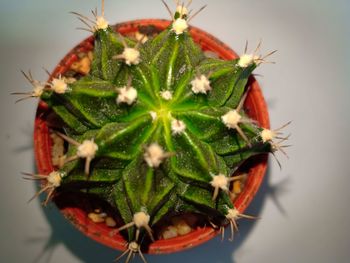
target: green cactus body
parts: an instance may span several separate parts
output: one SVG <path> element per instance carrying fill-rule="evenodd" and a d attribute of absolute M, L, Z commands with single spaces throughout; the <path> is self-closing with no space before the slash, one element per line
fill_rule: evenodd
<path fill-rule="evenodd" d="M 261 139 L 261 129 L 252 122 L 243 122 L 238 125 L 247 138 L 242 138 L 235 128 L 229 127 L 222 119 L 227 113 L 237 108 L 245 92 L 247 80 L 257 65 L 254 61 L 246 67 L 239 66 L 239 59 L 227 61 L 205 57 L 203 52 L 187 31 L 177 35 L 171 26 L 142 45 L 129 38 L 122 38 L 110 27 L 95 31 L 95 41 L 94 54 L 90 73 L 65 87 L 64 92 L 56 92 L 52 89 L 45 90 L 41 97 L 65 123 L 64 129 L 66 136 L 73 139 L 75 143 L 69 143 L 67 158 L 74 157 L 59 170 L 62 180 L 58 189 L 70 189 L 79 192 L 93 194 L 109 203 L 117 212 L 126 226 L 123 231 L 129 242 L 136 241 L 142 236 L 147 236 L 147 230 L 151 229 L 164 218 L 187 213 L 195 213 L 220 226 L 227 224 L 228 213 L 234 209 L 228 190 L 231 176 L 245 160 L 256 154 L 272 152 L 271 142 Z M 80 147 L 87 140 L 97 147 L 91 156 L 76 158 Z M 120 56 L 128 48 L 139 51 L 139 59 L 131 62 Z M 211 86 L 206 89 L 196 90 L 194 81 L 202 76 L 209 81 Z M 226 186 L 222 184 L 215 189 L 213 181 L 217 175 L 228 182 Z M 141 215 L 143 222 L 136 222 L 135 215 Z M 244 118 L 244 113 L 242 109 L 239 113 Z M 90 162 L 86 168 L 87 158 Z M 217 196 L 213 198 L 215 190 Z"/>

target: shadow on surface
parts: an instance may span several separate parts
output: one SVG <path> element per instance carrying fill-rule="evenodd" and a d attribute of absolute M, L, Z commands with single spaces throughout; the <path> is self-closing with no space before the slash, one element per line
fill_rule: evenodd
<path fill-rule="evenodd" d="M 43 228 L 35 232 L 43 234 L 37 236 L 28 238 L 25 242 L 29 244 L 43 243 L 43 247 L 38 253 L 37 257 L 29 262 L 36 263 L 49 263 L 54 256 L 55 249 L 60 245 L 66 246 L 71 252 L 75 256 L 83 262 L 90 263 L 103 262 L 112 262 L 120 253 L 120 252 L 101 245 L 86 237 L 71 225 L 67 221 L 52 203 L 48 208 L 42 209 L 51 228 L 51 234 L 47 233 Z M 242 219 L 238 221 L 239 225 L 239 233 L 236 233 L 234 242 L 229 242 L 227 239 L 222 242 L 220 236 L 198 247 L 179 253 L 168 255 L 146 255 L 146 259 L 151 263 L 161 263 L 166 262 L 170 263 L 187 262 L 192 262 L 194 261 L 206 263 L 237 263 L 234 259 L 236 252 L 242 245 L 253 229 L 256 222 Z M 285 215 L 285 210 L 278 201 L 279 195 L 285 192 L 278 190 L 280 186 L 284 186 L 288 181 L 272 186 L 269 183 L 270 174 L 269 169 L 259 191 L 245 213 L 253 215 L 260 215 L 267 197 L 272 197 L 281 213 Z M 140 258 L 136 257 L 134 262 L 141 262 Z M 44 201 L 44 196 L 41 196 L 40 202 Z M 226 238 L 230 232 L 226 229 Z M 244 254 L 244 251 L 239 252 Z"/>
<path fill-rule="evenodd" d="M 20 128 L 21 136 L 25 139 L 27 143 L 23 145 L 16 145 L 14 148 L 12 145 L 11 149 L 12 147 L 11 151 L 15 154 L 21 154 L 30 151 L 32 152 L 34 147 L 33 142 L 33 128 L 31 123 L 27 123 L 27 124 L 21 126 Z M 10 134 L 8 134 L 6 139 L 8 140 L 10 139 L 12 135 Z"/>

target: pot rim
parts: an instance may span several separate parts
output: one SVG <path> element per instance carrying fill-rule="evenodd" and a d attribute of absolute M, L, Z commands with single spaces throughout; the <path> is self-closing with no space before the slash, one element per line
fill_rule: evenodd
<path fill-rule="evenodd" d="M 125 250 L 126 246 L 126 242 L 120 234 L 111 237 L 109 234 L 111 230 L 103 224 L 96 224 L 86 219 L 87 215 L 82 209 L 68 207 L 60 210 L 64 216 L 78 229 L 86 235 L 96 241 L 114 249 Z M 49 110 L 48 106 L 44 102 L 40 101 L 38 105 L 34 128 L 34 151 L 38 172 L 41 174 L 48 174 L 54 170 L 51 158 L 51 143 L 50 133 L 45 115 Z M 150 245 L 147 253 L 152 254 L 160 254 L 178 252 L 201 244 L 209 240 L 218 235 L 219 231 L 209 227 L 205 227 L 194 230 L 186 235 L 164 240 L 158 240 Z M 268 158 L 265 154 L 256 165 L 250 169 L 247 181 L 243 191 L 234 202 L 236 208 L 243 213 L 250 203 L 260 187 L 266 171 Z M 266 103 L 259 85 L 255 78 L 251 77 L 248 84 L 251 88 L 245 104 L 249 116 L 257 120 L 263 128 L 270 128 L 269 116 Z M 191 26 L 189 30 L 195 42 L 199 44 L 203 50 L 213 51 L 218 54 L 220 58 L 228 60 L 238 58 L 237 54 L 229 47 L 212 35 L 196 27 Z M 138 31 L 140 26 L 147 26 L 154 25 L 158 30 L 163 30 L 169 26 L 172 21 L 161 19 L 139 19 L 116 24 L 114 29 L 122 34 L 129 34 Z M 93 48 L 93 43 L 94 37 L 90 36 L 81 42 L 68 53 L 60 62 L 52 72 L 50 79 L 63 73 L 69 69 L 70 65 L 78 59 L 76 53 L 80 51 L 86 51 Z"/>

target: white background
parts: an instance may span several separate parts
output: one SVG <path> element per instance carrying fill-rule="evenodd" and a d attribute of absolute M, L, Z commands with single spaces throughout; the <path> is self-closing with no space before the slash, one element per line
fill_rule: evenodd
<path fill-rule="evenodd" d="M 248 210 L 249 213 L 259 215 L 262 219 L 256 222 L 241 221 L 239 235 L 233 243 L 216 239 L 200 247 L 179 254 L 147 257 L 150 263 L 206 262 L 210 263 L 291 262 L 348 263 L 350 255 L 350 215 L 348 203 L 350 199 L 349 156 L 350 109 L 349 105 L 350 45 L 350 4 L 348 0 L 239 0 L 231 1 L 195 0 L 192 8 L 197 9 L 207 2 L 208 8 L 194 20 L 193 24 L 215 35 L 239 53 L 243 52 L 245 40 L 249 40 L 252 49 L 259 40 L 263 39 L 263 54 L 276 48 L 280 51 L 273 57 L 277 65 L 264 65 L 257 71 L 264 76 L 258 78 L 269 105 L 272 126 L 277 127 L 292 119 L 293 123 L 288 129 L 292 134 L 291 142 L 294 146 L 289 150 L 290 160 L 280 156 L 283 166 L 282 172 L 272 158 L 266 180 L 256 199 Z M 0 221 L 0 262 L 8 263 L 27 262 L 73 263 L 80 262 L 112 262 L 119 252 L 104 247 L 86 238 L 65 221 L 53 206 L 43 209 L 37 200 L 29 204 L 25 203 L 35 192 L 35 185 L 21 180 L 20 171 L 35 171 L 32 148 L 32 134 L 36 100 L 15 104 L 10 92 L 23 91 L 30 87 L 18 71 L 31 69 L 38 79 L 46 79 L 42 67 L 52 70 L 57 63 L 73 46 L 86 37 L 86 33 L 74 30 L 80 24 L 68 11 L 77 11 L 87 15 L 92 8 L 100 5 L 98 1 L 74 0 L 16 0 L 8 1 L 0 0 L 0 106 L 1 126 L 0 133 L 1 151 L 0 166 L 1 170 L 0 197 L 1 212 Z M 126 1 L 106 0 L 106 17 L 112 23 L 139 18 L 169 18 L 166 11 L 159 0 L 130 0 Z"/>

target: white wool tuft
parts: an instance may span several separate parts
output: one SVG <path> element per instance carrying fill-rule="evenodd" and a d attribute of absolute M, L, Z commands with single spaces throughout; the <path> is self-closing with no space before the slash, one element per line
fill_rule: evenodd
<path fill-rule="evenodd" d="M 236 110 L 232 110 L 230 111 L 221 117 L 221 118 L 223 122 L 228 128 L 235 129 L 239 123 L 241 121 L 242 117 Z"/>
<path fill-rule="evenodd" d="M 199 76 L 201 77 L 196 77 L 191 83 L 192 87 L 192 91 L 196 94 L 200 93 L 207 94 L 207 92 L 211 90 L 210 82 L 208 78 L 204 75 Z"/>
<path fill-rule="evenodd" d="M 241 68 L 245 68 L 249 66 L 255 62 L 255 57 L 251 54 L 243 54 L 240 58 L 238 64 Z"/>
<path fill-rule="evenodd" d="M 43 93 L 45 87 L 41 85 L 35 85 L 32 92 L 32 96 L 36 97 L 40 97 Z"/>
<path fill-rule="evenodd" d="M 155 120 L 157 117 L 157 113 L 153 111 L 151 111 L 149 112 L 152 118 L 152 120 Z"/>
<path fill-rule="evenodd" d="M 133 241 L 129 243 L 128 248 L 130 251 L 134 252 L 138 252 L 139 248 L 139 244 L 137 242 Z"/>
<path fill-rule="evenodd" d="M 62 177 L 60 173 L 56 171 L 53 172 L 52 172 L 47 176 L 47 180 L 50 185 L 56 188 L 57 187 L 59 187 L 61 183 Z"/>
<path fill-rule="evenodd" d="M 108 21 L 106 21 L 104 17 L 100 16 L 96 18 L 96 21 L 95 30 L 100 30 L 100 29 L 104 30 L 108 28 L 109 24 Z"/>
<path fill-rule="evenodd" d="M 98 145 L 93 141 L 95 140 L 84 140 L 83 143 L 78 146 L 77 155 L 81 158 L 88 158 L 92 159 L 94 158 L 96 153 L 98 149 Z"/>
<path fill-rule="evenodd" d="M 139 228 L 144 227 L 148 225 L 150 220 L 150 216 L 144 212 L 138 212 L 133 215 L 133 221 L 135 224 L 137 228 Z"/>
<path fill-rule="evenodd" d="M 221 174 L 218 175 L 214 176 L 213 175 L 213 180 L 209 183 L 215 188 L 219 188 L 225 191 L 228 191 L 228 185 L 229 181 L 228 179 L 225 175 Z"/>
<path fill-rule="evenodd" d="M 169 101 L 170 100 L 173 98 L 173 95 L 171 91 L 167 90 L 165 91 L 163 91 L 160 93 L 162 98 L 165 100 Z"/>
<path fill-rule="evenodd" d="M 164 151 L 157 143 L 153 143 L 147 148 L 145 153 L 144 154 L 144 158 L 148 165 L 151 167 L 157 168 L 162 162 L 166 155 Z"/>
<path fill-rule="evenodd" d="M 130 66 L 131 65 L 137 65 L 139 64 L 141 60 L 140 59 L 140 53 L 137 49 L 133 48 L 126 47 L 123 52 L 122 55 L 124 59 L 126 64 Z"/>
<path fill-rule="evenodd" d="M 51 83 L 51 87 L 54 92 L 59 94 L 63 94 L 67 91 L 68 87 L 67 84 L 63 78 L 54 78 Z"/>
<path fill-rule="evenodd" d="M 264 143 L 270 141 L 272 141 L 275 137 L 276 135 L 274 131 L 268 129 L 264 129 L 261 133 L 261 137 Z"/>
<path fill-rule="evenodd" d="M 173 135 L 181 134 L 185 131 L 186 127 L 186 126 L 184 122 L 180 120 L 172 120 L 171 124 L 171 128 Z"/>
<path fill-rule="evenodd" d="M 117 89 L 117 90 L 119 94 L 117 98 L 117 102 L 118 104 L 123 103 L 125 103 L 129 105 L 133 104 L 137 98 L 137 91 L 135 88 L 131 87 L 124 86 L 123 88 Z"/>
<path fill-rule="evenodd" d="M 230 220 L 234 220 L 238 218 L 240 214 L 238 210 L 235 208 L 231 209 L 229 209 L 227 214 L 226 217 L 226 218 Z"/>
<path fill-rule="evenodd" d="M 179 18 L 175 20 L 172 25 L 172 30 L 177 34 L 175 35 L 180 35 L 184 33 L 188 28 L 189 27 L 187 21 L 185 19 Z"/>

